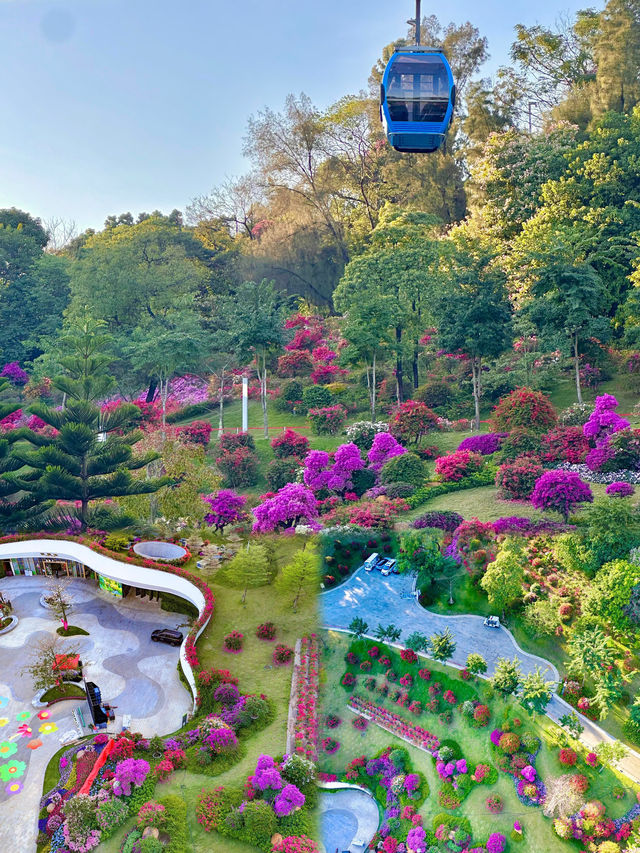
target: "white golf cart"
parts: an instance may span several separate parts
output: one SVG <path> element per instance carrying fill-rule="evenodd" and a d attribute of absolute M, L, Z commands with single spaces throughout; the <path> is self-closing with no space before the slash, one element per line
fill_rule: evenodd
<path fill-rule="evenodd" d="M 492 628 L 501 628 L 500 620 L 498 616 L 489 616 L 484 619 L 484 626 Z"/>

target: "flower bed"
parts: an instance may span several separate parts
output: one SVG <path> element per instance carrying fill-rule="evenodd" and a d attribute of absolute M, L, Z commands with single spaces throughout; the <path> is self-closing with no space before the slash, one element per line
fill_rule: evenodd
<path fill-rule="evenodd" d="M 295 673 L 296 692 L 295 699 L 296 715 L 294 725 L 295 753 L 303 756 L 313 761 L 317 760 L 317 747 L 318 729 L 317 706 L 319 683 L 318 648 L 317 636 L 313 634 L 302 638 L 300 653 L 300 664 L 296 666 Z"/>
<path fill-rule="evenodd" d="M 357 696 L 351 696 L 348 701 L 349 707 L 357 714 L 370 720 L 378 726 L 411 743 L 424 751 L 431 753 L 440 745 L 437 737 L 418 725 L 405 721 L 400 715 L 370 701 L 364 700 Z"/>

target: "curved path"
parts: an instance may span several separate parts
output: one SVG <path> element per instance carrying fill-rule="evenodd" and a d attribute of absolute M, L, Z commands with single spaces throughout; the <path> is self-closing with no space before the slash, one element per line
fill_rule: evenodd
<path fill-rule="evenodd" d="M 488 665 L 487 678 L 492 675 L 499 657 L 518 657 L 524 674 L 531 672 L 538 666 L 548 680 L 559 682 L 559 674 L 555 666 L 545 659 L 523 651 L 508 630 L 502 626 L 498 629 L 484 627 L 482 616 L 437 614 L 420 607 L 413 590 L 413 577 L 403 575 L 391 575 L 384 578 L 378 571 L 368 572 L 360 569 L 341 585 L 321 594 L 322 621 L 325 628 L 347 632 L 352 618 L 359 616 L 368 622 L 370 630 L 374 631 L 378 624 L 387 625 L 392 623 L 402 630 L 401 641 L 415 631 L 429 635 L 449 628 L 457 643 L 454 657 L 448 664 L 462 669 L 469 652 L 477 652 L 484 657 Z M 593 721 L 576 712 L 585 730 L 581 738 L 586 747 L 592 748 L 600 742 L 614 740 L 611 736 Z M 618 766 L 623 773 L 640 784 L 640 754 L 630 749 L 629 754 Z M 564 715 L 576 710 L 554 693 L 545 713 L 556 723 Z"/>

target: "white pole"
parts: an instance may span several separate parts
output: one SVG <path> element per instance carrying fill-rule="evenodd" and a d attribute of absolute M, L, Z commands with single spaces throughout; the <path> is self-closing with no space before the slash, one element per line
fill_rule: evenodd
<path fill-rule="evenodd" d="M 242 376 L 242 432 L 248 432 L 248 377 Z"/>

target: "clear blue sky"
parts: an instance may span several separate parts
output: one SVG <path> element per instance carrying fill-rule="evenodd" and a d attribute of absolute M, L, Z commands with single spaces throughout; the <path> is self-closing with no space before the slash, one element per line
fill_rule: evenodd
<path fill-rule="evenodd" d="M 413 15 L 413 0 L 272 0 L 266 3 L 255 0 L 52 0 L 0 0 L 0 31 L 2 35 L 2 130 L 0 136 L 0 207 L 15 205 L 44 218 L 56 216 L 75 220 L 80 228 L 100 226 L 108 213 L 184 209 L 190 200 L 228 177 L 240 174 L 248 168 L 240 151 L 248 117 L 264 106 L 280 109 L 287 93 L 304 91 L 321 107 L 366 87 L 369 71 L 384 45 L 406 32 L 405 20 Z M 486 76 L 506 61 L 515 23 L 553 23 L 559 14 L 596 4 L 574 0 L 541 0 L 534 4 L 520 0 L 452 0 L 436 8 L 423 0 L 423 14 L 437 13 L 442 22 L 470 20 L 488 37 L 491 59 L 483 71 Z"/>

